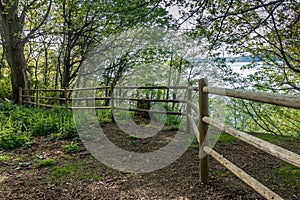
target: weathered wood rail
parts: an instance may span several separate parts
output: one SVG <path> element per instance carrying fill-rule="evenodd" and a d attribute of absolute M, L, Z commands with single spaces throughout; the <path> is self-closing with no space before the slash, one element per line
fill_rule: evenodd
<path fill-rule="evenodd" d="M 189 91 L 187 97 L 187 117 L 186 130 L 189 131 L 193 130 L 200 144 L 200 183 L 207 184 L 209 180 L 209 170 L 208 159 L 209 155 L 212 157 L 260 194 L 267 199 L 284 199 L 265 186 L 225 158 L 220 154 L 205 144 L 205 138 L 207 133 L 207 129 L 209 125 L 231 135 L 236 138 L 245 142 L 275 157 L 295 166 L 300 168 L 300 155 L 266 141 L 262 140 L 244 132 L 235 129 L 213 119 L 209 118 L 208 111 L 208 94 L 212 94 L 230 97 L 276 105 L 292 108 L 300 109 L 300 97 L 294 96 L 289 96 L 265 93 L 247 91 L 212 87 L 207 87 L 207 79 L 201 79 L 198 86 L 199 96 L 199 107 L 191 101 L 191 91 L 196 89 L 192 87 L 188 88 Z M 192 117 L 191 113 L 192 109 L 199 117 L 199 122 L 198 127 Z"/>
<path fill-rule="evenodd" d="M 167 111 L 165 112 L 157 110 L 151 110 L 132 108 L 128 109 L 115 106 L 113 102 L 120 100 L 125 101 L 131 101 L 135 102 L 142 101 L 152 102 L 171 103 L 186 103 L 186 100 L 174 99 L 169 99 L 169 96 L 165 99 L 134 98 L 118 97 L 113 96 L 115 95 L 107 95 L 109 94 L 113 94 L 113 90 L 125 90 L 134 90 L 132 89 L 141 90 L 183 90 L 185 91 L 187 87 L 179 86 L 169 86 L 171 87 L 163 86 L 140 86 L 142 87 L 125 86 L 109 87 L 106 86 L 102 87 L 79 88 L 71 89 L 36 89 L 26 90 L 36 95 L 24 95 L 24 89 L 20 88 L 19 99 L 21 103 L 34 105 L 36 107 L 46 107 L 50 108 L 57 107 L 61 107 L 67 109 L 85 109 L 108 110 L 119 110 L 139 112 L 147 112 L 159 114 L 178 115 L 185 115 L 185 112 L 179 112 Z M 97 100 L 109 101 L 111 105 L 93 106 L 75 106 L 69 104 L 73 101 L 99 101 Z M 107 91 L 102 93 L 105 96 L 87 97 L 71 97 L 70 93 L 74 92 L 87 91 L 102 91 Z M 41 95 L 42 92 L 55 92 L 58 97 L 46 97 Z M 51 100 L 60 102 L 56 105 L 47 104 L 39 102 L 42 100 Z M 25 100 L 30 99 L 34 101 Z M 65 106 L 60 106 L 63 104 Z"/>
<path fill-rule="evenodd" d="M 186 87 L 146 86 L 138 87 L 138 89 L 163 90 L 168 90 L 173 89 L 186 91 L 186 100 L 178 99 L 169 99 L 169 97 L 162 99 L 132 98 L 120 97 L 116 97 L 112 94 L 114 89 L 122 90 L 123 89 L 137 89 L 137 87 L 95 87 L 91 88 L 63 89 L 51 89 L 53 90 L 38 89 L 30 90 L 36 95 L 23 95 L 24 90 L 20 88 L 20 102 L 27 104 L 31 104 L 37 107 L 41 106 L 48 107 L 54 107 L 54 105 L 40 103 L 40 100 L 53 100 L 63 102 L 66 109 L 103 109 L 120 110 L 124 110 L 138 112 L 148 112 L 160 114 L 179 115 L 186 115 L 186 132 L 194 132 L 199 143 L 200 169 L 200 183 L 207 184 L 209 180 L 209 156 L 212 157 L 260 194 L 267 199 L 284 199 L 255 179 L 207 145 L 205 139 L 207 134 L 208 126 L 213 126 L 213 127 L 255 147 L 275 157 L 300 168 L 300 155 L 268 142 L 255 137 L 242 131 L 237 130 L 213 119 L 209 117 L 209 94 L 224 96 L 259 102 L 275 105 L 283 106 L 296 109 L 300 109 L 300 97 L 248 91 L 223 88 L 211 87 L 207 86 L 207 79 L 200 79 L 198 87 Z M 143 101 L 169 103 L 186 103 L 186 112 L 165 112 L 157 110 L 135 109 L 122 108 L 114 106 L 114 101 L 131 101 L 136 102 L 141 100 Z M 111 101 L 110 105 L 94 107 L 90 106 L 76 107 L 70 105 L 70 101 L 91 101 L 95 100 Z M 70 97 L 70 92 L 79 91 L 85 91 L 87 90 L 104 90 L 104 96 L 98 97 Z M 55 92 L 60 93 L 59 97 L 49 97 L 41 96 L 41 92 Z M 198 105 L 192 102 L 192 92 L 198 91 Z M 192 112 L 196 113 L 200 123 L 196 124 L 192 116 Z M 34 101 L 25 101 L 26 98 L 34 99 Z M 165 93 L 170 94 L 169 91 Z"/>

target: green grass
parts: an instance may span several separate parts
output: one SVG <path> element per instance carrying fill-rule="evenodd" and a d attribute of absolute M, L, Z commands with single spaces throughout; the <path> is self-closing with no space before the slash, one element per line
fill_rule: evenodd
<path fill-rule="evenodd" d="M 0 161 L 7 161 L 11 159 L 11 157 L 7 155 L 1 155 L 0 157 Z"/>
<path fill-rule="evenodd" d="M 261 139 L 269 142 L 274 144 L 278 144 L 278 145 L 286 141 L 287 140 L 297 140 L 297 139 L 299 140 L 300 138 L 289 136 L 272 135 L 270 134 L 262 134 L 254 133 L 256 134 L 252 134 L 252 135 Z"/>
<path fill-rule="evenodd" d="M 71 142 L 70 144 L 64 145 L 63 144 L 62 148 L 65 153 L 70 153 L 68 154 L 75 153 L 82 151 L 84 150 L 79 146 L 78 145 L 77 143 Z"/>
<path fill-rule="evenodd" d="M 222 133 L 219 138 L 218 141 L 221 142 L 221 143 L 226 145 L 235 143 L 237 140 L 236 138 L 226 133 Z"/>
<path fill-rule="evenodd" d="M 128 137 L 127 135 L 127 139 L 135 141 L 135 140 L 139 140 L 141 139 L 137 136 L 133 135 L 129 135 Z"/>
<path fill-rule="evenodd" d="M 19 105 L 15 105 L 10 103 L 0 103 L 0 149 L 13 149 L 24 146 L 29 146 L 33 144 L 31 140 L 32 136 L 55 135 L 51 138 L 55 138 L 56 135 L 58 139 L 69 139 L 78 138 L 75 123 L 71 112 L 67 111 L 64 109 L 55 108 L 48 110 L 37 108 L 28 107 Z"/>
<path fill-rule="evenodd" d="M 41 160 L 37 160 L 34 166 L 38 168 L 47 167 L 54 166 L 56 163 L 57 162 L 53 159 L 48 158 L 48 159 Z"/>
<path fill-rule="evenodd" d="M 199 149 L 200 148 L 198 143 L 196 143 L 192 142 L 194 143 L 190 144 L 189 148 L 190 150 L 193 149 Z"/>
<path fill-rule="evenodd" d="M 292 185 L 297 187 L 300 188 L 300 169 L 292 165 L 288 164 L 285 165 L 279 168 L 273 170 L 274 175 L 280 179 L 286 186 L 287 187 L 291 186 Z"/>
<path fill-rule="evenodd" d="M 105 178 L 105 174 L 99 174 L 95 171 L 92 169 L 90 169 L 88 165 L 82 161 L 78 161 L 78 162 L 72 164 L 68 164 L 65 166 L 55 166 L 50 172 L 50 180 L 54 182 L 64 180 L 64 181 L 68 179 L 75 179 L 81 181 L 83 181 L 91 179 L 98 181 L 102 180 Z"/>

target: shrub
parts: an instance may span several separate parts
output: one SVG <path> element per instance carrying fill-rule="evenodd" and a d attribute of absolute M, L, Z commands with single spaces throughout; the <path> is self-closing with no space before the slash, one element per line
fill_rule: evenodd
<path fill-rule="evenodd" d="M 3 98 L 12 99 L 12 88 L 11 83 L 9 79 L 10 78 L 5 77 L 1 77 L 0 82 L 0 98 Z"/>
<path fill-rule="evenodd" d="M 112 122 L 111 117 L 111 110 L 98 110 L 97 113 L 98 118 L 100 123 L 104 124 L 105 123 L 110 123 Z"/>
<path fill-rule="evenodd" d="M 9 148 L 15 148 L 21 144 L 12 144 L 12 142 L 16 137 L 20 138 L 26 136 L 19 136 L 25 132 L 32 136 L 38 136 L 56 134 L 60 135 L 59 139 L 71 139 L 78 138 L 75 123 L 72 116 L 72 113 L 60 108 L 56 108 L 48 110 L 44 109 L 32 108 L 27 107 L 18 105 L 14 105 L 10 103 L 0 103 L 0 129 L 2 137 L 2 141 L 8 141 L 10 144 L 4 146 L 12 146 Z M 15 133 L 19 133 L 19 135 L 15 135 Z"/>
<path fill-rule="evenodd" d="M 30 143 L 30 140 L 28 136 L 24 134 L 16 133 L 11 129 L 5 129 L 0 131 L 0 148 L 3 149 L 14 149 L 19 147 L 24 146 Z"/>
<path fill-rule="evenodd" d="M 64 123 L 63 121 L 60 127 L 59 132 L 61 134 L 61 138 L 64 139 L 73 139 L 78 137 L 77 130 L 74 122 L 73 119 L 67 119 L 67 121 L 66 119 Z"/>

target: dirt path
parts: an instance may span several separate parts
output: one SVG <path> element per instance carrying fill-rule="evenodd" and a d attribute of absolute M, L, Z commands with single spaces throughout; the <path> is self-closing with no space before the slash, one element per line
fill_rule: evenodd
<path fill-rule="evenodd" d="M 62 151 L 61 145 L 70 143 L 70 141 L 51 141 L 46 137 L 40 137 L 32 147 L 26 147 L 11 151 L 1 151 L 2 160 L 0 160 L 0 199 L 70 199 L 213 199 L 263 199 L 260 195 L 243 183 L 214 160 L 210 158 L 210 183 L 206 185 L 200 185 L 199 180 L 198 166 L 199 162 L 197 145 L 193 144 L 186 153 L 174 163 L 160 170 L 145 174 L 132 174 L 119 172 L 103 165 L 95 159 L 85 150 L 74 154 L 67 154 Z M 225 138 L 215 146 L 216 150 L 267 186 L 286 199 L 300 199 L 299 183 L 293 184 L 278 175 L 275 169 L 283 169 L 287 165 L 242 142 Z M 133 150 L 156 148 L 158 144 L 153 141 L 145 142 L 141 140 L 129 138 L 125 135 L 114 125 L 109 124 L 103 127 L 113 142 L 122 141 L 119 146 Z M 277 142 L 282 146 L 299 153 L 300 140 L 294 140 L 290 138 L 282 138 Z M 154 139 L 160 141 L 159 145 L 164 145 L 169 141 L 165 138 L 171 138 L 174 133 L 165 131 Z M 48 166 L 37 166 L 38 160 L 44 160 L 48 158 L 56 161 Z"/>

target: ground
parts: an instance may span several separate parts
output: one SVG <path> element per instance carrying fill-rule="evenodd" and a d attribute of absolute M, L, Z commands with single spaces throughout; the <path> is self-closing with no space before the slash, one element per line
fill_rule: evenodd
<path fill-rule="evenodd" d="M 264 199 L 262 197 L 210 157 L 210 163 L 209 185 L 203 185 L 199 183 L 199 170 L 198 147 L 196 143 L 192 144 L 187 152 L 180 157 L 176 162 L 162 169 L 147 174 L 133 174 L 116 171 L 102 164 L 98 161 L 85 150 L 83 145 L 78 142 L 82 150 L 78 152 L 69 153 L 61 147 L 72 142 L 67 140 L 52 140 L 48 137 L 35 137 L 36 143 L 29 147 L 24 147 L 13 150 L 0 151 L 0 199 L 98 199 L 221 199 Z M 285 199 L 300 199 L 300 194 L 300 174 L 298 169 L 291 166 L 244 143 L 222 134 L 220 141 L 215 145 L 215 150 L 253 176 Z M 170 140 L 175 133 L 174 131 L 163 131 L 154 138 L 145 140 L 127 136 L 120 131 L 116 125 L 107 124 L 103 126 L 106 134 L 121 147 L 130 150 L 152 150 L 164 145 Z M 299 154 L 300 139 L 285 137 L 257 135 Z"/>

